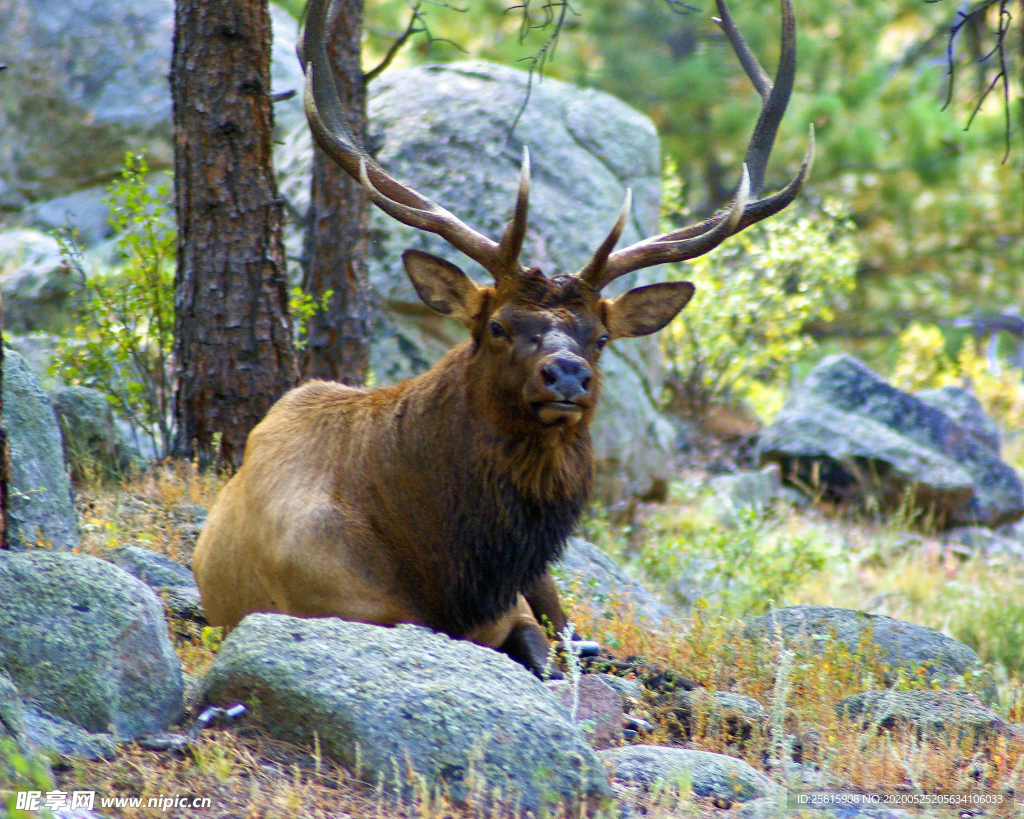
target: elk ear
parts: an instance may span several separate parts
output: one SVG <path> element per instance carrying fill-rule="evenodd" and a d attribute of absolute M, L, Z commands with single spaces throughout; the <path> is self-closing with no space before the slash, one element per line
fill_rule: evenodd
<path fill-rule="evenodd" d="M 458 267 L 448 261 L 424 252 L 415 250 L 406 250 L 402 256 L 404 265 L 412 283 L 422 301 L 430 308 L 442 314 L 458 319 L 471 328 L 483 304 L 487 289 L 478 285 Z"/>
<path fill-rule="evenodd" d="M 667 325 L 689 302 L 695 290 L 691 282 L 668 282 L 654 284 L 634 289 L 614 299 L 602 301 L 604 323 L 612 338 L 636 337 L 655 333 Z"/>

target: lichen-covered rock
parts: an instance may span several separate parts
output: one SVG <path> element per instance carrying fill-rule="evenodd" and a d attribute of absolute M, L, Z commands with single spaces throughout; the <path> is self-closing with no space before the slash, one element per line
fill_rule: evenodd
<path fill-rule="evenodd" d="M 205 700 L 218 705 L 249 704 L 248 718 L 274 735 L 293 741 L 313 743 L 315 734 L 323 753 L 354 771 L 358 776 L 393 792 L 399 786 L 406 797 L 419 782 L 429 790 L 445 789 L 460 803 L 484 807 L 497 787 L 503 801 L 534 813 L 560 802 L 574 808 L 581 802 L 601 803 L 611 796 L 604 768 L 566 712 L 547 689 L 522 666 L 495 651 L 414 626 L 386 628 L 329 618 L 307 619 L 257 613 L 246 617 L 224 642 L 204 683 Z"/>
<path fill-rule="evenodd" d="M 625 783 L 635 783 L 646 786 L 658 784 L 677 787 L 681 784 L 688 784 L 694 796 L 710 798 L 727 802 L 744 802 L 758 798 L 777 795 L 781 787 L 742 760 L 720 754 L 703 751 L 661 746 L 634 745 L 601 752 L 601 758 L 611 765 L 613 780 Z"/>
<path fill-rule="evenodd" d="M 548 687 L 571 714 L 575 703 L 575 722 L 580 726 L 590 745 L 596 749 L 604 749 L 621 744 L 624 713 L 622 699 L 616 688 L 604 679 L 605 675 L 587 675 L 581 676 L 577 687 L 568 679 L 547 682 Z"/>
<path fill-rule="evenodd" d="M 169 558 L 148 549 L 132 545 L 127 545 L 114 550 L 109 559 L 116 565 L 141 580 L 154 590 L 174 615 L 182 619 L 193 620 L 205 620 L 202 607 L 200 594 L 191 570 Z"/>
<path fill-rule="evenodd" d="M 58 388 L 51 393 L 51 399 L 62 433 L 64 455 L 73 481 L 79 483 L 97 479 L 112 480 L 124 478 L 142 466 L 141 454 L 126 441 L 115 423 L 112 407 L 106 397 L 97 390 L 78 386 Z"/>
<path fill-rule="evenodd" d="M 17 687 L 6 672 L 0 667 L 0 737 L 7 736 L 13 738 L 24 751 L 28 746 L 28 740 L 25 727 L 25 711 Z"/>
<path fill-rule="evenodd" d="M 72 722 L 49 713 L 33 704 L 29 704 L 25 711 L 25 724 L 26 734 L 31 745 L 37 749 L 62 756 L 88 760 L 113 759 L 115 755 L 115 742 L 112 734 L 105 732 L 89 732 Z"/>
<path fill-rule="evenodd" d="M 24 698 L 30 698 L 47 711 L 93 733 L 112 731 L 120 740 L 163 730 L 183 711 L 181 665 L 169 641 L 163 609 L 153 592 L 137 579 L 109 563 L 89 556 L 38 550 L 24 553 L 0 553 L 0 586 L 4 591 L 4 605 L 0 607 L 0 667 L 7 671 Z"/>
<path fill-rule="evenodd" d="M 71 499 L 71 488 L 64 461 L 61 433 L 53 407 L 35 374 L 20 355 L 9 348 L 4 349 L 2 396 L 2 424 L 7 433 L 10 457 L 9 508 L 8 541 L 12 549 L 24 549 L 42 542 L 58 549 L 70 549 L 78 544 L 77 518 Z"/>
<path fill-rule="evenodd" d="M 926 734 L 947 733 L 977 739 L 989 738 L 1010 732 L 1007 724 L 975 695 L 961 691 L 908 691 L 874 690 L 851 695 L 840 700 L 835 707 L 837 714 L 842 718 L 860 723 L 864 729 L 874 728 L 889 729 L 905 727 L 914 728 Z"/>
<path fill-rule="evenodd" d="M 799 605 L 775 610 L 751 620 L 747 627 L 747 634 L 773 638 L 780 633 L 784 640 L 815 646 L 823 646 L 822 638 L 833 637 L 846 645 L 851 651 L 857 651 L 867 631 L 870 635 L 870 642 L 879 648 L 881 657 L 894 671 L 906 670 L 917 676 L 919 669 L 924 669 L 926 679 L 941 684 L 957 683 L 964 678 L 969 678 L 987 701 L 994 701 L 996 694 L 994 682 L 978 656 L 970 647 L 935 630 L 893 618 L 834 607 Z M 894 672 L 885 679 L 889 683 L 896 681 Z"/>
<path fill-rule="evenodd" d="M 1024 486 L 1015 471 L 953 418 L 920 399 L 891 386 L 862 363 L 849 355 L 827 356 L 811 372 L 758 440 L 760 461 L 780 463 L 784 478 L 795 474 L 804 485 L 818 485 L 840 499 L 874 498 L 884 507 L 895 508 L 909 498 L 923 511 L 935 513 L 940 523 L 998 526 L 1024 517 Z"/>
<path fill-rule="evenodd" d="M 28 201 L 61 196 L 116 175 L 128 150 L 145 154 L 151 168 L 171 168 L 173 160 L 169 75 L 174 17 L 173 0 L 135 0 L 128 4 L 112 4 L 95 0 L 0 0 L 0 64 L 8 65 L 0 91 L 0 198 L 17 207 Z M 294 51 L 296 25 L 282 9 L 274 9 L 274 91 L 281 85 L 300 91 L 299 98 L 278 106 L 278 114 L 290 124 L 297 121 L 296 109 L 301 112 L 301 84 L 296 82 L 297 62 Z"/>
<path fill-rule="evenodd" d="M 550 568 L 556 584 L 562 592 L 574 594 L 592 606 L 599 612 L 612 609 L 614 603 L 622 603 L 632 607 L 637 617 L 652 626 L 658 626 L 673 615 L 671 610 L 642 585 L 634 580 L 608 555 L 595 546 L 579 538 L 571 537 L 568 541 L 563 557 Z"/>
<path fill-rule="evenodd" d="M 65 268 L 59 244 L 53 236 L 30 229 L 16 229 L 0 233 L 0 293 L 4 301 L 4 333 L 30 333 L 40 331 L 57 331 L 70 329 L 69 307 L 71 296 L 78 285 Z"/>
<path fill-rule="evenodd" d="M 577 272 L 608 233 L 628 188 L 632 188 L 634 207 L 621 241 L 624 245 L 656 233 L 660 201 L 660 150 L 653 122 L 610 95 L 548 79 L 532 86 L 529 103 L 508 139 L 527 90 L 527 73 L 481 61 L 386 71 L 369 88 L 370 139 L 376 157 L 387 170 L 486 235 L 500 237 L 515 199 L 523 145 L 529 146 L 533 171 L 529 223 L 522 257 L 525 264 L 539 267 L 548 275 Z M 675 431 L 657 409 L 662 375 L 661 352 L 654 337 L 616 340 L 601 356 L 604 386 L 593 430 L 603 496 L 646 495 L 668 476 L 667 458 L 675 445 Z M 382 302 L 382 324 L 374 339 L 370 364 L 379 382 L 391 383 L 425 370 L 467 334 L 462 325 L 427 309 L 416 295 L 401 263 L 401 252 L 411 247 L 449 258 L 482 283 L 491 279 L 437 236 L 401 225 L 374 207 L 371 214 L 368 264 L 371 290 Z M 308 199 L 310 153 L 308 129 L 304 126 L 286 138 L 280 155 L 281 189 L 302 211 Z M 610 295 L 663 277 L 657 269 L 626 275 L 607 289 Z M 287 240 L 296 252 L 302 243 L 295 233 Z"/>
<path fill-rule="evenodd" d="M 999 455 L 1000 449 L 1000 437 L 998 428 L 987 415 L 978 399 L 968 390 L 953 384 L 938 388 L 918 391 L 913 396 L 944 413 L 955 421 L 977 441 Z"/>

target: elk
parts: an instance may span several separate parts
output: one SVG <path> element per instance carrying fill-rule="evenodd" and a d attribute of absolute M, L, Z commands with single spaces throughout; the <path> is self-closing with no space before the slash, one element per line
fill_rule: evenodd
<path fill-rule="evenodd" d="M 631 208 L 629 191 L 612 230 L 579 272 L 549 276 L 520 262 L 530 190 L 529 152 L 524 149 L 515 210 L 499 242 L 493 241 L 390 175 L 354 139 L 339 101 L 324 41 L 331 0 L 311 0 L 299 55 L 306 75 L 305 108 L 316 143 L 363 186 L 370 201 L 403 224 L 437 234 L 493 275 L 494 286 L 480 286 L 451 262 L 409 249 L 402 260 L 418 295 L 431 309 L 464 323 L 471 335 L 424 374 L 393 386 L 365 390 L 313 380 L 285 394 L 248 436 L 242 465 L 220 493 L 195 549 L 194 568 L 208 621 L 231 629 L 251 612 L 277 612 L 300 616 L 329 616 L 386 626 L 410 622 L 500 650 L 540 675 L 550 649 L 541 618 L 560 630 L 566 621 L 549 571 L 588 502 L 594 467 L 589 429 L 601 391 L 598 358 L 608 341 L 658 332 L 688 303 L 695 289 L 689 282 L 655 283 L 610 299 L 600 296 L 604 286 L 633 270 L 700 257 L 735 233 L 789 206 L 804 185 L 813 159 L 813 129 L 802 168 L 787 186 L 757 200 L 775 135 L 791 93 L 795 68 L 795 24 L 790 0 L 782 0 L 782 56 L 774 83 L 763 71 L 731 19 L 724 0 L 718 0 L 719 24 L 764 102 L 730 207 L 704 221 L 615 250 Z"/>

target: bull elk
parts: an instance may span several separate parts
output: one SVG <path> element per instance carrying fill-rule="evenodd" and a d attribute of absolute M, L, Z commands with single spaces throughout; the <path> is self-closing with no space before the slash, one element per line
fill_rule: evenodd
<path fill-rule="evenodd" d="M 813 155 L 813 130 L 803 165 L 796 177 L 778 193 L 757 199 L 774 138 L 792 89 L 795 69 L 795 24 L 790 0 L 782 0 L 782 44 L 779 68 L 774 83 L 761 68 L 720 0 L 717 20 L 763 101 L 734 200 L 726 210 L 700 222 L 614 250 L 631 210 L 629 191 L 613 228 L 584 267 L 576 273 L 548 276 L 518 260 L 527 224 L 531 164 L 525 148 L 514 215 L 497 243 L 386 173 L 353 137 L 337 94 L 324 40 L 331 0 L 310 0 L 300 56 L 306 76 L 305 108 L 316 142 L 363 186 L 369 199 L 398 222 L 437 234 L 493 275 L 494 286 L 479 286 L 452 263 L 423 252 L 406 250 L 402 261 L 419 297 L 432 309 L 461 321 L 472 334 L 426 373 L 393 386 L 363 390 L 325 381 L 311 381 L 284 395 L 248 437 L 242 466 L 221 492 L 198 542 L 193 565 L 209 622 L 232 629 L 250 612 L 277 612 L 300 616 L 331 616 L 385 626 L 411 622 L 503 651 L 538 674 L 545 665 L 549 647 L 540 618 L 559 629 L 566 623 L 548 567 L 561 553 L 588 500 L 594 474 L 590 426 L 601 388 L 597 360 L 608 341 L 657 333 L 688 303 L 695 288 L 688 282 L 658 283 L 634 289 L 616 298 L 600 297 L 606 284 L 634 270 L 704 255 L 732 235 L 788 206 L 807 179 Z"/>

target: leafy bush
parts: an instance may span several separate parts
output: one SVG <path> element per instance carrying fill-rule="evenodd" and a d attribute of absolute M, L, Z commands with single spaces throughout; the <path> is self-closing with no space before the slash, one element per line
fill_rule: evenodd
<path fill-rule="evenodd" d="M 659 533 L 640 549 L 640 563 L 647 576 L 668 586 L 672 593 L 689 604 L 698 601 L 712 612 L 729 617 L 747 617 L 761 614 L 773 607 L 791 603 L 790 597 L 812 573 L 823 570 L 837 554 L 838 547 L 812 528 L 789 528 L 784 517 L 771 511 L 758 511 L 751 507 L 742 507 L 734 512 L 731 525 L 715 521 L 705 521 L 695 514 L 691 524 L 672 533 Z"/>
<path fill-rule="evenodd" d="M 669 266 L 671 280 L 691 280 L 698 287 L 691 304 L 660 336 L 668 367 L 669 403 L 673 410 L 699 418 L 714 404 L 728 404 L 738 399 L 755 398 L 764 385 L 783 379 L 790 364 L 809 349 L 813 342 L 806 331 L 809 320 L 830 320 L 833 306 L 853 288 L 858 256 L 851 234 L 852 225 L 836 206 L 827 205 L 819 212 L 801 216 L 794 208 L 753 226 L 710 253 L 684 266 Z M 678 200 L 670 186 L 666 186 L 667 218 L 678 212 Z"/>
<path fill-rule="evenodd" d="M 148 436 L 158 457 L 166 456 L 174 433 L 172 416 L 175 228 L 164 202 L 170 192 L 166 182 L 151 190 L 146 181 L 148 167 L 144 159 L 128 153 L 120 181 L 113 182 L 104 201 L 110 208 L 109 224 L 115 232 L 123 262 L 106 270 L 90 265 L 71 233 L 58 236 L 68 271 L 77 276 L 81 289 L 74 336 L 59 343 L 50 373 L 71 384 L 94 388 L 103 393 L 137 434 Z"/>

